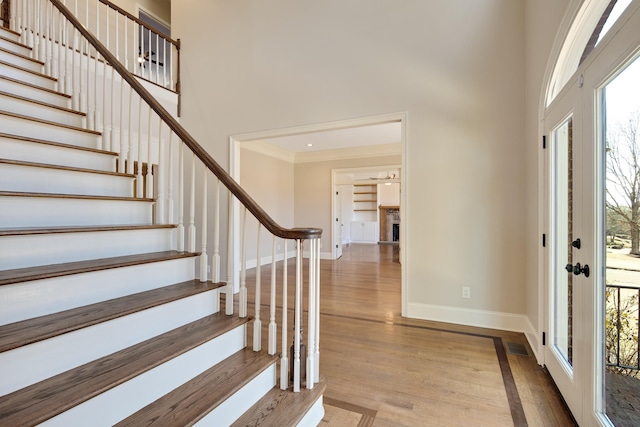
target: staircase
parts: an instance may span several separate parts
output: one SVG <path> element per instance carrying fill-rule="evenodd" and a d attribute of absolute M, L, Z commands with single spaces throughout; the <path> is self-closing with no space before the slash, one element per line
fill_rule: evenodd
<path fill-rule="evenodd" d="M 196 275 L 200 252 L 178 251 L 177 224 L 156 224 L 154 213 L 156 199 L 136 196 L 136 174 L 117 171 L 118 153 L 98 149 L 102 133 L 87 129 L 85 114 L 70 108 L 70 97 L 57 91 L 56 79 L 44 74 L 45 64 L 32 58 L 31 48 L 21 43 L 20 34 L 0 27 L 0 426 L 51 425 L 55 426 L 234 425 L 317 425 L 323 417 L 322 400 L 324 381 L 297 393 L 276 386 L 279 356 L 246 347 L 250 316 L 228 315 L 220 311 L 222 282 L 202 281 Z"/>

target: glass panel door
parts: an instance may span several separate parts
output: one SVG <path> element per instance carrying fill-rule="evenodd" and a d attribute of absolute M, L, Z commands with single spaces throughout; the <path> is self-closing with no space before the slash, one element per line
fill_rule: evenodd
<path fill-rule="evenodd" d="M 604 299 L 602 328 L 604 360 L 604 401 L 602 407 L 615 426 L 640 426 L 640 370 L 639 347 L 640 323 L 638 317 L 638 306 L 640 295 L 640 59 L 636 59 L 601 90 L 599 111 L 602 122 L 599 147 L 605 160 L 603 179 L 604 194 L 602 207 L 604 224 L 599 237 L 606 268 L 600 282 L 600 293 Z"/>
<path fill-rule="evenodd" d="M 556 99 L 545 117 L 547 141 L 547 156 L 549 204 L 549 243 L 547 305 L 549 309 L 546 319 L 547 324 L 546 329 L 549 334 L 545 351 L 545 364 L 574 415 L 582 412 L 582 400 L 578 398 L 582 378 L 579 374 L 582 360 L 577 346 L 581 336 L 580 311 L 576 310 L 577 298 L 576 286 L 582 271 L 577 261 L 581 244 L 576 233 L 582 200 L 579 187 L 582 168 L 579 126 L 580 114 L 580 103 L 575 102 L 576 93 L 580 91 L 576 85 L 572 85 L 564 94 Z"/>

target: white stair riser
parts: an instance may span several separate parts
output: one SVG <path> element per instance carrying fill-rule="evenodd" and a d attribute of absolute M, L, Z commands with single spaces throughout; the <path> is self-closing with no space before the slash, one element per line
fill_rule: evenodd
<path fill-rule="evenodd" d="M 35 100 L 36 100 L 64 108 L 69 108 L 71 104 L 70 98 L 67 97 L 55 92 L 45 91 L 36 87 L 34 87 L 17 83 L 4 79 L 0 78 L 0 90 L 5 92 Z"/>
<path fill-rule="evenodd" d="M 40 74 L 36 74 L 4 64 L 0 64 L 0 74 L 23 82 L 32 84 L 52 90 L 55 88 L 55 80 L 50 79 L 45 76 Z"/>
<path fill-rule="evenodd" d="M 32 138 L 45 140 L 88 148 L 97 148 L 99 135 L 77 129 L 72 129 L 48 123 L 44 123 L 23 118 L 0 114 L 0 127 L 3 133 Z"/>
<path fill-rule="evenodd" d="M 197 347 L 157 367 L 114 388 L 39 425 L 49 427 L 54 426 L 89 425 L 93 427 L 106 426 L 111 426 L 139 410 L 223 360 L 244 347 L 245 326 L 243 325 Z"/>
<path fill-rule="evenodd" d="M 0 227 L 34 227 L 67 226 L 137 225 L 152 224 L 152 202 L 121 200 L 82 199 L 60 198 L 22 197 L 0 196 L 0 205 L 4 207 L 0 211 Z"/>
<path fill-rule="evenodd" d="M 4 378 L 0 386 L 0 395 L 7 394 L 50 377 L 144 341 L 211 314 L 215 313 L 215 301 L 218 295 L 217 289 L 155 307 L 79 330 L 5 352 L 0 354 L 0 377 Z"/>
<path fill-rule="evenodd" d="M 239 390 L 218 406 L 194 425 L 200 427 L 209 427 L 226 426 L 232 423 L 252 406 L 276 385 L 276 364 L 274 363 Z"/>
<path fill-rule="evenodd" d="M 0 325 L 12 323 L 35 317 L 41 316 L 153 289 L 193 279 L 195 270 L 195 257 L 145 264 L 60 277 L 13 284 L 0 287 L 0 301 L 4 301 L 0 313 Z"/>
<path fill-rule="evenodd" d="M 43 66 L 41 63 L 37 62 L 25 57 L 16 55 L 12 53 L 0 50 L 0 61 L 3 61 L 7 63 L 12 64 L 25 69 L 39 73 L 43 73 Z"/>
<path fill-rule="evenodd" d="M 296 427 L 315 427 L 319 425 L 324 417 L 325 412 L 323 405 L 323 396 L 320 396 L 318 399 L 303 418 L 297 425 Z"/>
<path fill-rule="evenodd" d="M 14 236 L 7 236 L 0 238 L 0 251 L 3 255 L 0 259 L 0 270 L 12 269 L 104 258 L 172 250 L 175 237 L 175 229 L 171 228 L 155 229 L 127 230 L 74 233 L 41 234 Z"/>
<path fill-rule="evenodd" d="M 31 50 L 26 46 L 19 44 L 14 43 L 10 41 L 0 38 L 0 48 L 19 54 L 24 56 L 31 57 Z M 4 34 L 0 34 L 0 36 L 7 38 Z"/>
<path fill-rule="evenodd" d="M 133 197 L 133 191 L 134 177 L 65 170 L 0 163 L 0 191 L 35 192 L 55 194 L 86 195 L 121 197 Z"/>
<path fill-rule="evenodd" d="M 0 36 L 18 42 L 20 39 L 20 35 L 8 30 L 4 27 L 0 27 Z"/>
<path fill-rule="evenodd" d="M 116 160 L 116 156 L 110 154 L 81 150 L 29 141 L 24 141 L 11 138 L 0 137 L 0 152 L 4 158 L 14 160 L 29 161 L 39 163 L 50 163 L 62 166 L 75 167 L 79 167 L 103 171 L 115 171 Z"/>
<path fill-rule="evenodd" d="M 3 110 L 33 118 L 50 121 L 69 126 L 81 127 L 83 124 L 84 115 L 79 114 L 54 107 L 31 102 L 0 94 L 0 104 Z"/>

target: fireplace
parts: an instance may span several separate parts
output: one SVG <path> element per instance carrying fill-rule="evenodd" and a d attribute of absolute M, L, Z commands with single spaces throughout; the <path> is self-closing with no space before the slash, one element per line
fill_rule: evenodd
<path fill-rule="evenodd" d="M 379 206 L 380 220 L 380 237 L 379 239 L 381 243 L 399 243 L 400 217 L 400 213 L 399 206 Z"/>

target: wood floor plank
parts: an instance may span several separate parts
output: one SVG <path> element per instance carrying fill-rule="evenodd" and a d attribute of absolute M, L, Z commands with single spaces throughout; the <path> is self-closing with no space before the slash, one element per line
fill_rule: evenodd
<path fill-rule="evenodd" d="M 3 425 L 12 426 L 27 426 L 39 424 L 52 417 L 149 370 L 214 338 L 245 323 L 248 319 L 243 319 L 218 313 L 198 320 L 154 338 L 91 362 L 0 398 L 0 419 Z"/>
<path fill-rule="evenodd" d="M 0 326 L 0 352 L 6 351 L 87 327 L 183 298 L 222 287 L 224 283 L 201 282 L 196 279 L 181 283 L 81 307 L 6 325 Z"/>

